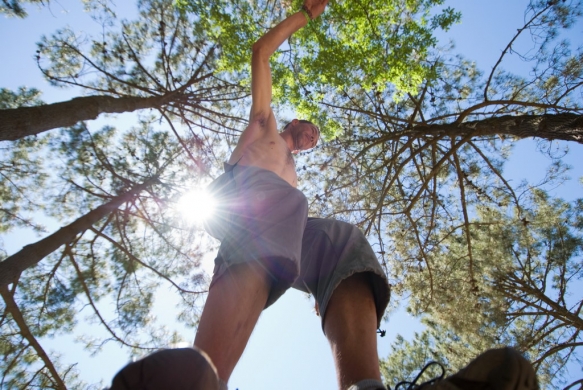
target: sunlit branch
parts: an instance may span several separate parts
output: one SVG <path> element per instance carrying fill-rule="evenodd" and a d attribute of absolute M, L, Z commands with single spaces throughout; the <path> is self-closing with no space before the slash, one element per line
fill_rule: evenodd
<path fill-rule="evenodd" d="M 536 13 L 524 26 L 520 28 L 512 39 L 502 52 L 499 58 L 496 63 L 492 69 L 484 88 L 484 99 L 487 103 L 488 99 L 488 90 L 492 79 L 497 68 L 502 61 L 507 52 L 511 49 L 513 44 L 523 31 L 529 28 L 529 27 L 538 17 L 544 13 L 554 5 L 555 1 L 549 1 L 547 7 L 543 8 L 540 12 Z"/>

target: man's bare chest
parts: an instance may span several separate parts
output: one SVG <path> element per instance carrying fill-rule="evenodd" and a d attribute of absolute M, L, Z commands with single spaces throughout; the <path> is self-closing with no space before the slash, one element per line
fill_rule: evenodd
<path fill-rule="evenodd" d="M 282 167 L 289 165 L 295 167 L 293 156 L 287 145 L 282 139 L 272 138 L 258 140 L 250 145 L 245 152 L 250 157 L 254 157 L 261 160 L 269 161 Z"/>
<path fill-rule="evenodd" d="M 245 165 L 255 166 L 272 171 L 295 187 L 297 183 L 297 178 L 293 156 L 283 139 L 279 138 L 265 138 L 257 141 L 247 146 L 243 152 L 240 164 Z"/>

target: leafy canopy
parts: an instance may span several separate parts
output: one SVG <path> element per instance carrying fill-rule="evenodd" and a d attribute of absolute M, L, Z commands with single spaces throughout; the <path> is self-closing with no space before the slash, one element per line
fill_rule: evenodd
<path fill-rule="evenodd" d="M 360 84 L 366 90 L 377 89 L 383 91 L 389 86 L 394 86 L 396 99 L 407 93 L 415 93 L 422 82 L 436 77 L 434 70 L 426 60 L 430 49 L 436 46 L 437 41 L 433 34 L 436 29 L 446 30 L 460 19 L 460 14 L 449 7 L 439 10 L 435 8 L 443 4 L 444 0 L 421 0 L 393 1 L 373 0 L 365 3 L 356 1 L 332 1 L 322 16 L 299 31 L 289 41 L 289 45 L 284 45 L 280 54 L 272 57 L 273 86 L 275 102 L 292 104 L 300 114 L 308 116 L 318 111 L 318 102 L 324 97 L 324 88 L 332 88 L 341 92 L 349 85 Z M 279 4 L 261 0 L 214 1 L 210 3 L 199 0 L 177 0 L 178 7 L 196 15 L 212 37 L 220 44 L 222 51 L 219 69 L 234 72 L 248 72 L 252 44 L 270 27 L 300 8 L 302 1 L 284 2 Z M 329 137 L 337 135 L 340 129 L 338 124 L 329 120 L 323 112 L 318 120 L 323 126 L 325 135 Z"/>

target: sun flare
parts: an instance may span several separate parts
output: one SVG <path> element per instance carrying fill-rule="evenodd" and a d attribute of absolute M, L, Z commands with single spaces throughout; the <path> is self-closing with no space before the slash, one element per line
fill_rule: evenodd
<path fill-rule="evenodd" d="M 191 223 L 201 223 L 206 219 L 211 218 L 214 212 L 215 206 L 215 200 L 205 191 L 200 189 L 196 189 L 187 192 L 180 198 L 177 204 L 177 210 L 185 220 Z"/>

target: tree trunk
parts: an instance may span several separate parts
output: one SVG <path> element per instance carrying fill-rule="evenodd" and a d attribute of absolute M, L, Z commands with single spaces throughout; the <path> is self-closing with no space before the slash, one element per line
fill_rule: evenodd
<path fill-rule="evenodd" d="M 107 203 L 100 206 L 81 217 L 72 223 L 60 229 L 46 238 L 24 247 L 18 252 L 10 256 L 0 263 L 0 287 L 13 283 L 24 270 L 35 265 L 48 255 L 56 250 L 61 246 L 73 240 L 77 235 L 86 230 L 113 211 L 118 209 L 120 205 L 130 200 L 157 181 L 157 178 L 152 178 L 141 184 L 136 186 L 126 193 L 117 196 Z"/>
<path fill-rule="evenodd" d="M 464 136 L 470 134 L 474 136 L 490 136 L 495 135 L 522 138 L 534 137 L 549 140 L 560 140 L 571 141 L 583 144 L 583 115 L 565 113 L 559 114 L 508 116 L 495 117 L 477 121 L 465 122 L 458 124 L 454 123 L 424 126 L 420 125 L 413 127 L 411 132 L 417 135 L 436 135 L 441 134 L 451 136 Z"/>
<path fill-rule="evenodd" d="M 81 121 L 96 119 L 101 113 L 118 113 L 134 111 L 140 109 L 158 107 L 167 102 L 169 95 L 153 97 L 123 97 L 119 98 L 108 96 L 92 96 L 75 98 L 68 101 L 32 107 L 24 107 L 0 110 L 0 140 L 16 140 L 30 135 L 34 135 L 55 128 L 71 126 Z"/>

